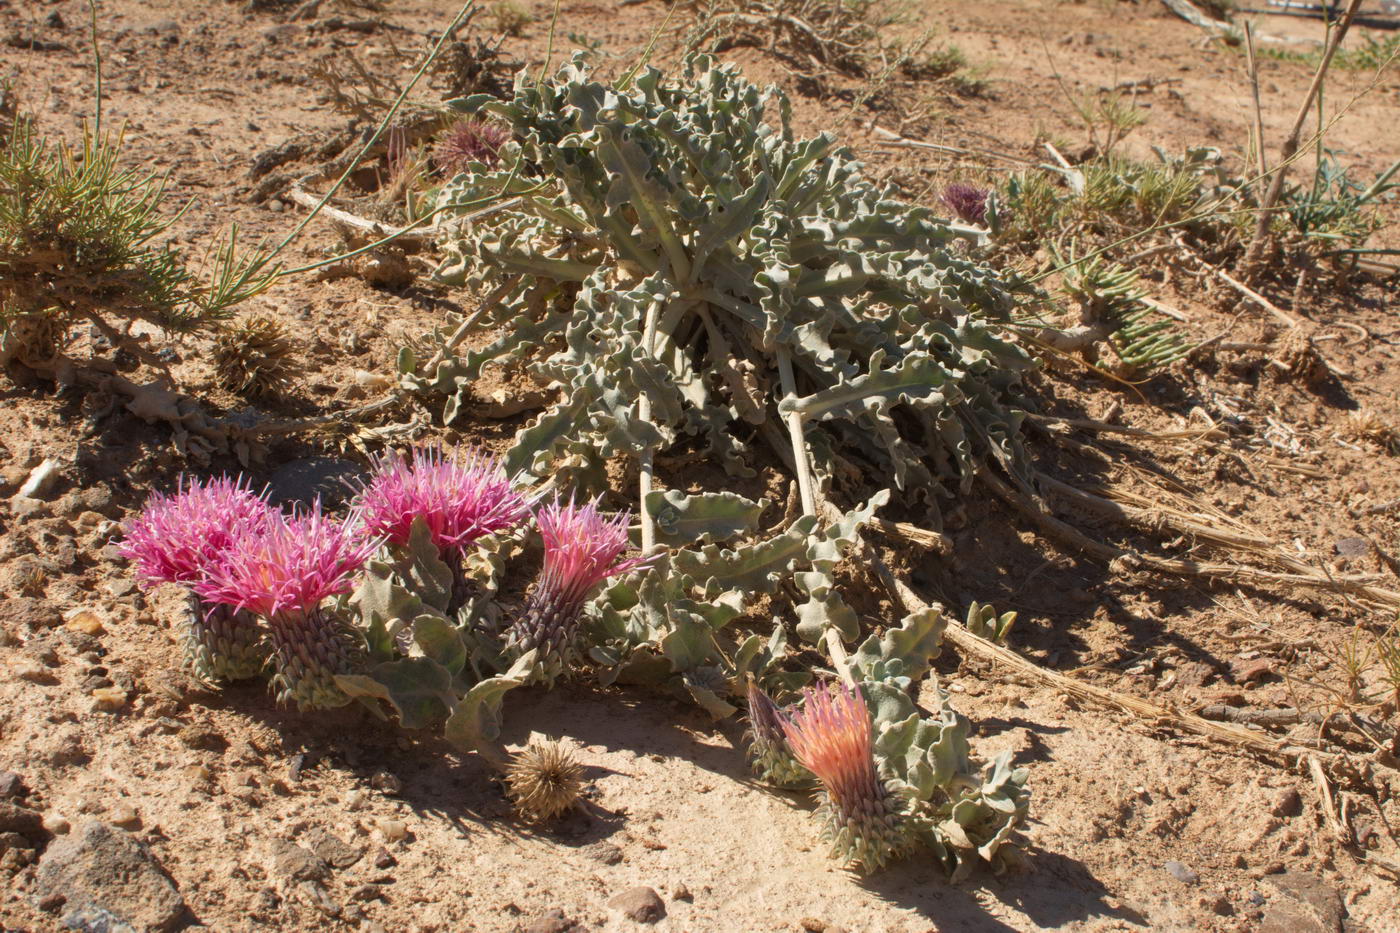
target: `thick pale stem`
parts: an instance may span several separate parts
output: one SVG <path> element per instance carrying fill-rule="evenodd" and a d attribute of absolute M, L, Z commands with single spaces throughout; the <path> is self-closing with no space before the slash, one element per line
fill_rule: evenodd
<path fill-rule="evenodd" d="M 802 502 L 804 514 L 816 515 L 816 504 L 808 455 L 805 443 L 801 413 L 793 412 L 786 417 L 795 464 L 800 497 Z M 790 355 L 786 349 L 781 348 L 776 351 L 780 378 L 784 395 L 793 401 L 797 399 L 795 380 Z"/>
<path fill-rule="evenodd" d="M 639 454 L 639 512 L 641 528 L 641 548 L 644 555 L 653 554 L 655 547 L 655 522 L 647 500 L 653 488 L 654 462 L 654 451 L 648 445 Z M 643 349 L 649 355 L 653 354 L 659 302 L 653 302 L 647 312 L 643 335 Z M 644 422 L 651 423 L 651 400 L 644 390 L 638 398 L 638 418 Z"/>

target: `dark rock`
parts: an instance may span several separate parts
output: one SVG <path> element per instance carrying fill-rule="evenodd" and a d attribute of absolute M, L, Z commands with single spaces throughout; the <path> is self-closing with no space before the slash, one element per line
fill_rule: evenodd
<path fill-rule="evenodd" d="M 612 898 L 608 903 L 609 908 L 620 911 L 624 916 L 638 923 L 655 923 L 666 916 L 666 909 L 664 903 L 655 890 L 648 886 L 640 885 L 628 889 Z"/>
<path fill-rule="evenodd" d="M 320 831 L 310 837 L 309 841 L 313 852 L 332 867 L 343 870 L 353 865 L 363 857 L 363 850 L 350 846 L 339 838 L 325 831 Z"/>
<path fill-rule="evenodd" d="M 43 826 L 43 815 L 39 812 L 9 801 L 0 801 L 0 832 L 10 832 L 17 833 L 36 842 L 43 842 L 50 836 Z"/>
<path fill-rule="evenodd" d="M 1275 797 L 1271 810 L 1272 815 L 1278 817 L 1293 817 L 1299 815 L 1302 809 L 1302 799 L 1297 789 L 1292 787 L 1281 789 Z"/>
<path fill-rule="evenodd" d="M 521 924 L 516 927 L 517 933 L 568 933 L 576 928 L 575 921 L 566 917 L 563 911 L 558 909 L 552 909 L 527 923 Z"/>
<path fill-rule="evenodd" d="M 1338 539 L 1333 543 L 1337 554 L 1343 557 L 1364 557 L 1369 554 L 1371 545 L 1367 539 L 1358 537 L 1348 537 Z"/>
<path fill-rule="evenodd" d="M 324 457 L 312 457 L 289 462 L 274 472 L 268 482 L 269 500 L 278 505 L 310 505 L 318 498 L 328 507 L 338 506 L 354 493 L 350 483 L 363 477 L 364 472 L 359 465 L 347 460 Z"/>
<path fill-rule="evenodd" d="M 1286 871 L 1275 876 L 1268 877 L 1265 883 L 1273 888 L 1278 896 L 1271 899 L 1258 928 L 1259 933 L 1340 933 L 1345 912 L 1342 899 L 1337 890 L 1317 876 L 1304 872 Z"/>
<path fill-rule="evenodd" d="M 372 862 L 376 868 L 383 870 L 393 867 L 397 864 L 395 857 L 385 848 L 381 846 L 376 851 L 373 857 Z"/>
<path fill-rule="evenodd" d="M 0 600 L 0 619 L 13 623 L 20 623 L 32 631 L 53 628 L 61 624 L 63 620 L 59 611 L 54 605 L 43 599 L 20 596 L 16 596 Z"/>
<path fill-rule="evenodd" d="M 358 901 L 367 901 L 384 899 L 384 889 L 382 885 L 367 883 L 358 886 L 351 892 L 351 898 Z"/>
<path fill-rule="evenodd" d="M 280 876 L 291 880 L 312 881 L 324 880 L 329 877 L 329 866 L 318 855 L 293 843 L 278 839 L 273 845 L 274 870 Z"/>
<path fill-rule="evenodd" d="M 0 800 L 22 799 L 27 796 L 28 790 L 19 774 L 11 771 L 0 771 Z"/>
<path fill-rule="evenodd" d="M 180 730 L 178 736 L 182 743 L 192 749 L 217 752 L 221 753 L 228 748 L 228 741 L 218 732 L 209 726 L 201 724 L 191 724 Z"/>
<path fill-rule="evenodd" d="M 605 865 L 614 865 L 620 863 L 623 859 L 623 851 L 613 843 L 599 841 L 584 847 L 581 851 L 590 858 Z"/>
<path fill-rule="evenodd" d="M 1199 881 L 1199 874 L 1179 861 L 1167 861 L 1164 865 L 1165 870 L 1181 883 L 1191 885 Z"/>
<path fill-rule="evenodd" d="M 172 930 L 184 916 L 187 907 L 174 883 L 143 845 L 125 833 L 101 822 L 89 821 L 78 832 L 52 842 L 40 862 L 34 887 L 39 898 L 62 894 L 71 916 L 91 925 L 72 928 L 116 932 L 126 927 L 139 932 Z"/>
<path fill-rule="evenodd" d="M 690 902 L 688 901 L 693 901 L 693 895 L 687 886 L 683 883 L 679 883 L 673 888 L 671 896 L 673 900 Z"/>

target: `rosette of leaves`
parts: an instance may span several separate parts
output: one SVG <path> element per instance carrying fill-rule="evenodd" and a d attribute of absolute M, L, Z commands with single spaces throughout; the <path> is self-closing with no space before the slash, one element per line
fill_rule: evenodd
<path fill-rule="evenodd" d="M 399 357 L 406 386 L 448 396 L 444 419 L 453 420 L 485 365 L 520 367 L 543 385 L 559 387 L 559 400 L 517 435 L 505 467 L 535 474 L 563 470 L 575 484 L 597 485 L 601 462 L 616 455 L 643 457 L 681 443 L 700 444 L 734 476 L 746 476 L 774 452 L 796 470 L 787 421 L 797 418 L 817 479 L 827 490 L 877 477 L 896 487 L 952 495 L 968 487 L 978 460 L 989 454 L 1016 470 L 1020 466 L 1019 417 L 1007 398 L 1029 358 L 996 332 L 1012 301 L 1010 283 L 954 246 L 960 234 L 928 209 L 904 203 L 863 175 L 859 163 L 828 134 L 799 141 L 792 132 L 788 99 L 777 89 L 762 90 L 704 55 L 690 58 L 679 81 L 669 81 L 652 68 L 615 87 L 593 80 L 581 55 L 546 82 L 521 73 L 510 102 L 482 96 L 451 102 L 455 110 L 502 120 L 514 133 L 495 169 L 477 163 L 439 189 L 437 208 L 497 195 L 516 199 L 456 230 L 445 220 L 439 278 L 494 295 L 476 326 L 502 335 L 478 351 L 446 353 L 429 372 L 408 350 Z"/>

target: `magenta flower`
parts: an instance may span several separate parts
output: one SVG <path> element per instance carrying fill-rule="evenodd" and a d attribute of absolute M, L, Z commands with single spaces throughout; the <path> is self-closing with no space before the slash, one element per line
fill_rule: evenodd
<path fill-rule="evenodd" d="M 500 150 L 510 139 L 510 133 L 504 126 L 481 120 L 460 120 L 447 129 L 435 145 L 432 158 L 444 175 L 449 178 L 467 170 L 471 163 L 478 162 L 492 167 L 500 161 Z"/>
<path fill-rule="evenodd" d="M 656 555 L 619 560 L 628 545 L 629 512 L 619 513 L 609 520 L 598 511 L 598 500 L 577 506 L 572 498 L 566 504 L 557 497 L 535 513 L 544 548 L 543 568 L 528 601 L 523 617 L 514 622 L 508 634 L 508 646 L 515 657 L 538 648 L 537 679 L 551 684 L 575 654 L 575 641 L 583 609 L 595 589 L 607 579 L 649 564 Z"/>
<path fill-rule="evenodd" d="M 182 477 L 178 491 L 173 497 L 158 493 L 151 495 L 141 513 L 127 523 L 120 551 L 133 565 L 141 585 L 148 588 L 163 583 L 177 583 L 191 588 L 207 580 L 209 571 L 239 539 L 260 533 L 276 513 L 240 479 L 218 478 L 202 484 Z M 199 678 L 209 681 L 237 680 L 256 676 L 266 664 L 268 650 L 255 618 L 247 612 L 206 602 L 191 591 L 184 623 L 185 662 Z"/>
<path fill-rule="evenodd" d="M 274 681 L 280 699 L 295 701 L 300 709 L 340 707 L 350 700 L 336 684 L 335 676 L 355 672 L 364 647 L 358 632 L 336 614 L 321 606 L 328 597 L 350 591 L 353 578 L 380 542 L 367 534 L 357 518 L 343 523 L 324 514 L 318 501 L 309 512 L 291 517 L 278 513 L 259 533 L 241 538 L 196 589 L 204 599 L 257 613 L 267 619 L 276 670 Z"/>
<path fill-rule="evenodd" d="M 513 487 L 497 459 L 475 449 L 464 453 L 458 448 L 445 456 L 439 449 L 419 447 L 406 459 L 391 455 L 380 460 L 376 474 L 364 488 L 357 503 L 369 532 L 400 546 L 408 545 L 414 520 L 423 519 L 440 554 L 464 550 L 483 536 L 509 530 L 519 524 L 529 515 L 529 501 Z"/>
<path fill-rule="evenodd" d="M 794 786 L 811 785 L 812 775 L 795 758 L 785 736 L 783 712 L 772 699 L 751 677 L 746 691 L 750 725 L 748 735 L 750 739 L 749 753 L 751 766 L 756 774 L 765 781 L 778 786 Z"/>
<path fill-rule="evenodd" d="M 954 182 L 945 186 L 940 195 L 940 202 L 963 221 L 980 225 L 985 223 L 990 190 L 961 182 Z"/>
<path fill-rule="evenodd" d="M 859 690 L 835 685 L 806 688 L 802 707 L 786 717 L 782 727 L 795 758 L 818 778 L 823 788 L 824 838 L 831 843 L 833 856 L 867 871 L 878 869 L 905 848 L 907 837 L 903 828 L 897 799 L 890 794 L 878 775 L 872 751 L 872 722 L 866 702 Z"/>
<path fill-rule="evenodd" d="M 172 497 L 157 492 L 151 496 L 140 514 L 127 523 L 120 549 L 122 556 L 132 562 L 142 586 L 147 587 L 169 582 L 192 584 L 205 578 L 210 567 L 215 564 L 235 541 L 263 527 L 275 513 L 263 498 L 254 494 L 242 479 L 217 478 L 203 485 L 182 476 L 178 492 Z"/>

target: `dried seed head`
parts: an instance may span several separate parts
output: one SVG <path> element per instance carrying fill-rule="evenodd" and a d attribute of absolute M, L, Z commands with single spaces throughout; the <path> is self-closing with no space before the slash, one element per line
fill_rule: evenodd
<path fill-rule="evenodd" d="M 221 385 L 230 391 L 255 398 L 281 395 L 288 389 L 299 370 L 291 356 L 295 346 L 285 326 L 275 319 L 264 315 L 252 315 L 220 331 L 215 340 L 213 360 L 215 371 Z"/>
<path fill-rule="evenodd" d="M 497 124 L 480 120 L 460 120 L 448 128 L 439 139 L 433 150 L 433 160 L 444 176 L 450 178 L 467 170 L 471 163 L 478 162 L 492 167 L 500 161 L 500 148 L 511 139 L 509 130 Z"/>
<path fill-rule="evenodd" d="M 1369 409 L 1361 409 L 1351 413 L 1344 432 L 1352 439 L 1369 442 L 1390 453 L 1400 453 L 1400 432 L 1390 423 Z"/>
<path fill-rule="evenodd" d="M 519 813 L 531 822 L 545 822 L 560 816 L 573 805 L 580 795 L 582 768 L 574 758 L 572 752 L 558 741 L 533 742 L 525 749 L 514 756 L 508 767 L 506 777 L 509 793 Z"/>
<path fill-rule="evenodd" d="M 182 476 L 179 491 L 172 497 L 156 492 L 148 500 L 141 513 L 127 523 L 120 553 L 130 561 L 144 587 L 169 582 L 192 585 L 206 579 L 212 567 L 219 563 L 228 549 L 236 542 L 260 532 L 276 514 L 265 500 L 254 494 L 243 479 L 218 478 L 202 484 Z"/>
<path fill-rule="evenodd" d="M 751 767 L 761 779 L 777 786 L 799 786 L 811 784 L 813 777 L 794 757 L 783 730 L 783 715 L 777 704 L 751 679 L 747 691 L 750 726 L 749 732 L 750 742 L 749 752 Z"/>
<path fill-rule="evenodd" d="M 824 838 L 831 843 L 833 856 L 864 871 L 876 870 L 907 847 L 907 838 L 897 799 L 891 795 L 878 776 L 872 750 L 872 723 L 866 702 L 859 690 L 835 685 L 805 689 L 803 706 L 783 720 L 783 730 L 796 759 L 816 776 L 823 786 Z"/>

